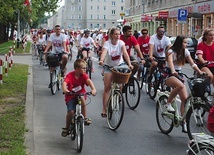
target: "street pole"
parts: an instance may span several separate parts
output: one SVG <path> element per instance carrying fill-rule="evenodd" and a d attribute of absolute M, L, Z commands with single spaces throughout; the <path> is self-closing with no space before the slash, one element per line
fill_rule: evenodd
<path fill-rule="evenodd" d="M 17 48 L 19 48 L 20 38 L 20 10 L 16 11 L 18 12 L 18 16 L 17 27 Z"/>
<path fill-rule="evenodd" d="M 145 12 L 144 8 L 145 10 L 144 6 L 145 8 L 145 4 L 144 0 L 142 0 L 142 15 L 144 15 L 144 10 Z M 142 27 L 144 27 L 144 21 L 142 21 Z"/>

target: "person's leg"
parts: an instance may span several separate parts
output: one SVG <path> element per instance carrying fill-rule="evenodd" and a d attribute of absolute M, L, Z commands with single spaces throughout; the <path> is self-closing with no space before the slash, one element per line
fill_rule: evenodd
<path fill-rule="evenodd" d="M 82 51 L 83 58 L 86 62 L 87 58 L 87 51 L 85 49 L 84 51 Z"/>
<path fill-rule="evenodd" d="M 112 73 L 108 72 L 106 73 L 104 70 L 104 85 L 103 100 L 103 107 L 102 114 L 106 114 L 107 104 L 109 96 L 109 92 L 111 88 Z"/>

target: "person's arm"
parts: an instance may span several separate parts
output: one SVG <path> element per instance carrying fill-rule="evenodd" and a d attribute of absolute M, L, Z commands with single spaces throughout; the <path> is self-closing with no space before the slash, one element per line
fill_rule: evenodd
<path fill-rule="evenodd" d="M 170 69 L 172 74 L 177 75 L 177 71 L 176 73 L 173 62 L 173 53 L 171 52 L 167 52 L 167 60 L 168 66 Z"/>
<path fill-rule="evenodd" d="M 52 43 L 51 41 L 48 41 L 47 45 L 45 49 L 44 53 L 48 53 L 47 52 L 50 47 Z"/>
<path fill-rule="evenodd" d="M 62 90 L 64 93 L 69 92 L 70 92 L 67 88 L 67 83 L 64 81 L 63 80 L 62 86 Z"/>
<path fill-rule="evenodd" d="M 95 87 L 94 84 L 91 79 L 87 79 L 86 83 L 87 83 L 88 86 L 90 86 L 92 95 L 95 96 L 97 92 Z"/>
<path fill-rule="evenodd" d="M 149 57 L 152 61 L 153 60 L 153 56 L 154 44 L 149 44 L 149 53 L 148 51 L 149 55 Z"/>
<path fill-rule="evenodd" d="M 192 55 L 188 55 L 186 58 L 190 65 L 195 71 L 201 75 L 202 74 L 204 73 L 198 68 L 197 64 L 195 64 L 191 56 Z"/>
<path fill-rule="evenodd" d="M 106 48 L 102 48 L 102 52 L 100 58 L 99 65 L 103 65 L 107 52 L 107 49 Z"/>
<path fill-rule="evenodd" d="M 144 63 L 146 62 L 140 49 L 140 48 L 139 44 L 138 44 L 134 46 L 135 52 L 136 50 L 139 57 L 140 57 L 141 61 L 142 64 L 146 64 Z"/>

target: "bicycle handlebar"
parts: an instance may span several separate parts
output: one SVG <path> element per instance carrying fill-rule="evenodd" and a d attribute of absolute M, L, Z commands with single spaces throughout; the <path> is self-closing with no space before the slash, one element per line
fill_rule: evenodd
<path fill-rule="evenodd" d="M 67 92 L 65 93 L 63 92 L 64 95 L 70 95 L 81 96 L 88 95 L 92 95 L 92 93 L 91 92 L 81 93 L 74 92 L 70 91 L 72 92 Z"/>

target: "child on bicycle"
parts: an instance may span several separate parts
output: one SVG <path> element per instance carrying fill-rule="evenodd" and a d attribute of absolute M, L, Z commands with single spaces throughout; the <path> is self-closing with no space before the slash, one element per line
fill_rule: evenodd
<path fill-rule="evenodd" d="M 62 89 L 64 93 L 71 92 L 82 93 L 86 93 L 85 86 L 90 86 L 92 95 L 95 96 L 97 91 L 92 81 L 91 81 L 86 73 L 86 62 L 82 59 L 77 59 L 74 63 L 74 68 L 75 70 L 67 74 L 62 84 Z M 67 108 L 66 121 L 66 125 L 62 132 L 62 136 L 65 137 L 69 134 L 69 127 L 72 122 L 72 117 L 74 114 L 75 109 L 76 105 L 76 99 L 74 95 L 65 95 L 65 100 Z M 91 119 L 86 117 L 86 105 L 85 101 L 86 97 L 82 97 L 81 99 L 82 103 L 82 113 L 85 119 L 85 125 L 90 125 L 91 123 Z"/>

